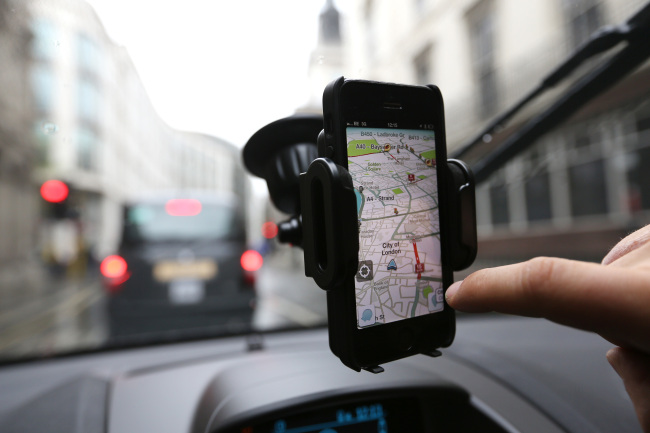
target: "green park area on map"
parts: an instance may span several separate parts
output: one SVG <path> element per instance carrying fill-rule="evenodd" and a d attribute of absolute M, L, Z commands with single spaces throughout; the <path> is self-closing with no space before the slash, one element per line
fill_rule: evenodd
<path fill-rule="evenodd" d="M 361 140 L 353 140 L 349 142 L 347 150 L 348 157 L 354 157 L 374 153 L 379 153 L 383 151 L 383 149 L 378 143 L 375 139 L 365 139 Z"/>

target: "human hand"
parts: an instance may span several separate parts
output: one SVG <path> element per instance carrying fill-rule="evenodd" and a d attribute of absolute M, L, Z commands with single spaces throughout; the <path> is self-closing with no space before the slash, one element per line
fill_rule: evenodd
<path fill-rule="evenodd" d="M 650 433 L 650 225 L 627 237 L 614 247 L 601 264 L 588 263 L 555 258 L 536 258 L 523 263 L 478 271 L 467 277 L 464 281 L 453 284 L 446 292 L 447 303 L 455 309 L 467 312 L 484 312 L 491 311 L 533 317 L 543 317 L 558 323 L 585 330 L 596 332 L 619 347 L 608 352 L 608 359 L 622 379 L 631 398 L 642 426 L 646 432 Z"/>
<path fill-rule="evenodd" d="M 636 413 L 642 427 L 645 432 L 650 432 L 650 356 L 637 351 L 624 349 L 617 347 L 610 350 L 607 354 L 607 359 L 623 381 L 626 390 L 634 405 Z"/>

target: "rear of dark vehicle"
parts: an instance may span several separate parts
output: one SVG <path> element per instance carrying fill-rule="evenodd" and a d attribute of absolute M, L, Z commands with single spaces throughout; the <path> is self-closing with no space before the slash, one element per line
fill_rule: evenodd
<path fill-rule="evenodd" d="M 246 251 L 246 238 L 243 219 L 235 201 L 212 197 L 148 200 L 125 205 L 123 230 L 118 254 L 105 259 L 101 269 L 109 295 L 107 303 L 111 337 L 115 338 L 175 330 L 208 329 L 222 328 L 229 332 L 248 329 L 252 318 L 255 294 L 255 274 L 243 268 L 246 256 L 257 253 Z"/>

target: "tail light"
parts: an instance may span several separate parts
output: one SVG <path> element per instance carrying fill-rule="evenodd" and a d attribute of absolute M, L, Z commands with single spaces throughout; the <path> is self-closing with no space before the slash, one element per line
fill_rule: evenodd
<path fill-rule="evenodd" d="M 254 272 L 258 270 L 262 267 L 263 263 L 263 259 L 262 255 L 258 252 L 254 250 L 246 250 L 242 255 L 240 261 L 242 267 L 245 271 Z"/>
<path fill-rule="evenodd" d="M 110 255 L 103 260 L 100 265 L 100 271 L 103 277 L 105 277 L 108 289 L 111 292 L 115 292 L 119 290 L 119 286 L 129 279 L 131 273 L 129 272 L 127 263 L 125 259 L 118 255 Z"/>
<path fill-rule="evenodd" d="M 246 250 L 242 255 L 240 261 L 241 266 L 243 270 L 243 283 L 245 287 L 255 288 L 256 280 L 256 272 L 262 267 L 263 263 L 263 259 L 262 255 L 258 252 L 254 250 Z"/>

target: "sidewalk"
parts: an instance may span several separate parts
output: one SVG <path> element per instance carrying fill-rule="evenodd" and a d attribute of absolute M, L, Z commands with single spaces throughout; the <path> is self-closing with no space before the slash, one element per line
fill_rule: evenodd
<path fill-rule="evenodd" d="M 44 294 L 49 292 L 48 287 L 50 285 L 46 269 L 40 264 L 35 261 L 13 260 L 12 261 L 0 262 L 0 320 L 4 311 L 12 309 Z"/>

